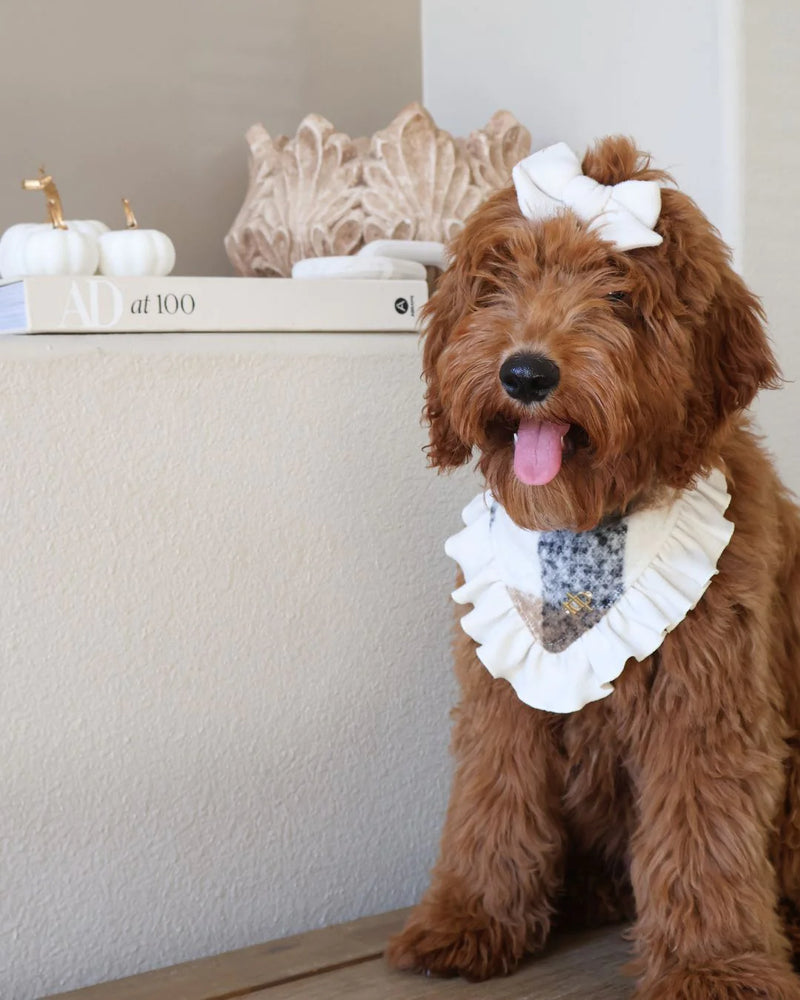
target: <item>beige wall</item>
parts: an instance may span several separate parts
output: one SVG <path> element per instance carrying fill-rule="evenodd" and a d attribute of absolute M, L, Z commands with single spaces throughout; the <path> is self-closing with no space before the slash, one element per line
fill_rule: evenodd
<path fill-rule="evenodd" d="M 797 430 L 800 405 L 800 240 L 797 221 L 800 214 L 800 95 L 800 5 L 784 0 L 745 0 L 743 29 L 744 45 L 742 124 L 744 143 L 743 213 L 744 217 L 744 273 L 750 284 L 762 297 L 768 316 L 770 329 L 787 383 L 782 390 L 761 396 L 758 413 L 781 470 L 789 484 L 800 493 L 800 435 Z"/>
<path fill-rule="evenodd" d="M 130 197 L 142 225 L 165 229 L 178 248 L 176 273 L 227 274 L 231 271 L 221 242 L 245 194 L 247 150 L 242 136 L 248 125 L 261 120 L 272 134 L 293 133 L 302 115 L 317 110 L 349 134 L 368 134 L 387 123 L 404 104 L 421 97 L 419 0 L 224 0 L 138 0 L 134 5 L 105 0 L 13 4 L 5 0 L 0 15 L 0 115 L 4 134 L 0 151 L 0 230 L 15 222 L 44 219 L 43 196 L 20 191 L 20 178 L 33 175 L 41 162 L 55 175 L 69 218 L 100 218 L 114 228 L 122 224 L 120 196 Z"/>
<path fill-rule="evenodd" d="M 436 852 L 449 779 L 449 708 L 454 699 L 450 652 L 452 566 L 442 541 L 460 527 L 459 510 L 477 490 L 468 471 L 442 478 L 425 467 L 417 337 L 411 334 L 207 335 L 0 338 L 0 567 L 0 681 L 3 721 L 0 731 L 0 993 L 4 1000 L 22 1000 L 410 903 L 421 893 Z"/>

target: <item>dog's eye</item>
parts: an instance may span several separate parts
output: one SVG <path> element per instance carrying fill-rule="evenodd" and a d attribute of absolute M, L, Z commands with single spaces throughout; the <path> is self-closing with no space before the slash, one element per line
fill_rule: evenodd
<path fill-rule="evenodd" d="M 612 302 L 620 302 L 627 303 L 630 301 L 630 297 L 628 293 L 623 291 L 614 291 L 606 294 L 605 298 Z"/>

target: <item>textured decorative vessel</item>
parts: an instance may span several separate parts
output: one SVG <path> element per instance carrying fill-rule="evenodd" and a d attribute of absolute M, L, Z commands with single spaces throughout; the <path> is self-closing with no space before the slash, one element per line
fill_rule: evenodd
<path fill-rule="evenodd" d="M 262 125 L 254 125 L 245 134 L 250 148 L 249 183 L 244 202 L 225 240 L 226 252 L 237 271 L 242 275 L 289 276 L 293 263 L 308 256 L 348 255 L 374 239 L 412 239 L 448 241 L 478 204 L 509 181 L 512 166 L 530 151 L 530 133 L 507 111 L 497 111 L 486 126 L 463 139 L 438 128 L 429 113 L 418 102 L 404 108 L 387 127 L 370 138 L 351 139 L 318 114 L 305 116 L 295 136 L 273 139 Z"/>

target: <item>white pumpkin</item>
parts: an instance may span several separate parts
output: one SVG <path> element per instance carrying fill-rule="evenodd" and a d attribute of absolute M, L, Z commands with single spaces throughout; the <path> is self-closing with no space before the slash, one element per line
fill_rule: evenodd
<path fill-rule="evenodd" d="M 164 276 L 171 272 L 175 264 L 175 249 L 170 237 L 156 229 L 139 229 L 127 198 L 123 200 L 127 224 L 127 229 L 103 233 L 98 240 L 100 273 L 109 276 Z"/>
<path fill-rule="evenodd" d="M 101 274 L 109 276 L 161 276 L 169 274 L 175 265 L 175 251 L 173 243 L 167 235 L 157 230 L 129 229 L 131 230 L 112 231 L 102 235 L 99 240 L 99 268 Z"/>
<path fill-rule="evenodd" d="M 91 227 L 81 233 L 82 224 L 69 222 L 64 229 L 47 224 L 18 224 L 7 229 L 0 240 L 0 274 L 1 278 L 23 277 L 37 275 L 90 275 L 96 273 L 99 260 L 97 237 Z"/>
<path fill-rule="evenodd" d="M 41 224 L 18 224 L 7 229 L 0 240 L 0 277 L 5 278 L 47 274 L 95 274 L 99 260 L 97 237 L 109 228 L 97 220 L 76 220 L 64 221 L 61 199 L 53 178 L 41 167 L 37 178 L 22 180 L 23 190 L 44 192 L 50 222 Z"/>
<path fill-rule="evenodd" d="M 45 228 L 52 229 L 51 225 L 29 224 L 24 223 L 11 226 L 5 231 L 0 239 L 0 276 L 5 279 L 21 275 L 24 268 L 24 248 L 28 237 L 31 232 Z"/>

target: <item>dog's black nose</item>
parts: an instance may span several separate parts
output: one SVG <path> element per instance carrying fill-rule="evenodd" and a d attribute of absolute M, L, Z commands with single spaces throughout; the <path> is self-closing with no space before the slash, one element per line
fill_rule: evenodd
<path fill-rule="evenodd" d="M 504 361 L 499 372 L 500 381 L 508 395 L 512 398 L 524 404 L 543 401 L 558 384 L 560 376 L 559 368 L 554 362 L 541 355 L 520 353 L 511 356 Z"/>

